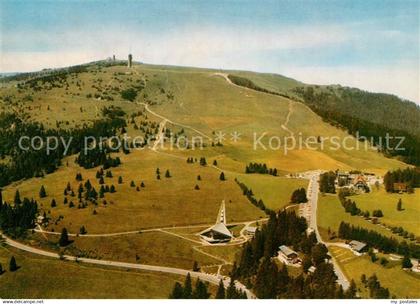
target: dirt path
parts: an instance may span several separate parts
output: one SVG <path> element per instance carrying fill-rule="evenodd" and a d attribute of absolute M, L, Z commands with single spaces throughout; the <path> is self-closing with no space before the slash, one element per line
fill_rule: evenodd
<path fill-rule="evenodd" d="M 290 100 L 289 99 L 288 112 L 285 121 L 281 126 L 282 129 L 289 133 L 291 137 L 294 137 L 294 132 L 292 131 L 288 128 L 288 124 L 290 120 L 290 118 L 293 112 L 293 105 L 294 101 Z M 247 90 L 264 94 L 268 94 L 271 96 L 277 96 L 270 93 L 257 91 L 253 89 L 238 85 L 232 82 L 229 78 L 227 73 L 222 73 L 218 72 L 213 74 L 215 76 L 219 76 L 224 78 L 229 84 L 237 87 L 243 89 Z"/>
<path fill-rule="evenodd" d="M 288 113 L 286 117 L 285 122 L 281 125 L 282 129 L 283 129 L 289 133 L 291 137 L 294 137 L 294 132 L 292 131 L 288 128 L 288 124 L 290 120 L 290 118 L 293 112 L 293 101 L 289 100 L 288 111 Z"/>
<path fill-rule="evenodd" d="M 137 104 L 143 105 L 148 112 L 153 115 L 163 120 L 165 120 L 169 123 L 183 128 L 189 129 L 197 133 L 211 141 L 212 141 L 212 138 L 199 130 L 196 129 L 188 125 L 186 125 L 179 123 L 173 121 L 168 118 L 161 115 L 157 113 L 150 109 L 148 104 L 141 102 L 137 102 Z"/>
<path fill-rule="evenodd" d="M 164 144 L 164 140 L 165 134 L 164 129 L 167 122 L 166 118 L 165 120 L 164 118 L 159 125 L 159 130 L 158 128 L 157 136 L 156 140 L 155 140 L 152 148 L 150 148 L 154 151 L 156 151 L 159 144 L 163 145 Z"/>

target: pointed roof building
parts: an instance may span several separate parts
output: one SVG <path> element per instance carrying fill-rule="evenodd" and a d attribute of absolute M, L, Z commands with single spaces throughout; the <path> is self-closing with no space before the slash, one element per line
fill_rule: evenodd
<path fill-rule="evenodd" d="M 212 243 L 229 242 L 233 237 L 232 233 L 229 230 L 226 225 L 226 216 L 225 203 L 223 199 L 220 207 L 215 225 L 214 225 L 200 233 L 200 235 L 206 242 Z"/>

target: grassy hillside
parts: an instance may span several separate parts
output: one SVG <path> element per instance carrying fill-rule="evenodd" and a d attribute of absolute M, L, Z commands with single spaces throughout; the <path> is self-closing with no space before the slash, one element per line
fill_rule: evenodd
<path fill-rule="evenodd" d="M 275 77 L 270 74 L 260 74 L 256 75 L 252 73 L 244 74 L 233 73 L 229 75 L 233 82 L 241 86 L 276 95 L 285 96 L 297 100 L 301 100 L 325 120 L 331 124 L 342 127 L 355 136 L 362 136 L 368 138 L 388 156 L 398 157 L 411 164 L 420 165 L 420 152 L 419 148 L 420 136 L 419 130 L 420 112 L 419 106 L 412 102 L 400 99 L 393 95 L 377 93 L 372 93 L 353 88 L 343 87 L 338 85 L 328 86 L 297 84 L 293 87 L 294 82 L 281 76 Z M 384 144 L 384 138 L 392 137 L 391 142 Z M 405 139 L 400 142 L 401 137 Z"/>
<path fill-rule="evenodd" d="M 127 74 L 126 67 L 118 66 L 99 68 L 94 66 L 81 73 L 68 76 L 65 84 L 53 86 L 46 84 L 35 91 L 26 84 L 25 89 L 17 89 L 12 83 L 3 83 L 0 93 L 3 110 L 14 111 L 29 120 L 39 121 L 49 128 L 80 126 L 102 116 L 101 109 L 105 106 L 113 105 L 121 108 L 128 116 L 139 111 L 143 112 L 145 107 L 121 100 L 120 91 L 129 88 L 138 88 L 138 95 L 136 101 L 149 103 L 152 110 L 176 123 L 195 128 L 214 139 L 215 132 L 221 131 L 226 135 L 223 149 L 206 149 L 205 153 L 216 154 L 234 161 L 244 163 L 255 161 L 264 162 L 285 172 L 293 172 L 317 168 L 328 169 L 345 169 L 354 168 L 383 172 L 391 168 L 402 167 L 400 162 L 383 157 L 374 150 L 362 151 L 339 149 L 335 151 L 328 149 L 328 138 L 335 135 L 342 139 L 349 134 L 323 122 L 321 118 L 304 105 L 279 96 L 274 96 L 233 86 L 223 78 L 208 70 L 141 65 L 137 65 Z M 321 150 L 321 145 L 315 145 L 316 151 L 304 148 L 284 152 L 284 137 L 290 135 L 290 131 L 294 133 L 295 137 L 305 139 L 309 136 L 325 138 L 325 148 Z M 255 151 L 253 142 L 264 134 L 261 142 L 266 146 L 271 136 L 279 136 L 283 142 L 279 148 L 267 151 L 258 145 Z M 231 133 L 237 131 L 241 136 L 241 140 L 235 143 L 230 140 Z M 280 78 L 279 82 L 284 82 L 287 87 L 293 86 L 294 80 Z M 182 127 L 168 123 L 167 127 L 177 133 Z M 147 120 L 159 122 L 160 118 L 148 113 Z M 350 139 L 347 144 L 352 148 L 357 144 L 356 140 Z M 197 133 L 185 127 L 186 135 L 197 135 Z M 129 123 L 128 135 L 137 134 Z M 268 81 L 263 74 L 255 74 L 263 81 Z M 274 80 L 280 77 L 270 75 Z M 288 120 L 287 126 L 281 126 Z"/>
<path fill-rule="evenodd" d="M 231 74 L 247 78 L 260 87 L 276 93 L 280 93 L 299 98 L 305 97 L 301 93 L 311 91 L 314 95 L 319 94 L 324 94 L 323 99 L 319 101 L 323 107 L 327 108 L 331 111 L 335 111 L 361 119 L 370 121 L 387 127 L 391 129 L 403 130 L 418 137 L 420 136 L 420 109 L 418 105 L 413 102 L 401 99 L 393 95 L 381 93 L 372 93 L 355 88 L 345 87 L 338 85 L 315 85 L 305 84 L 290 78 L 275 74 L 244 72 L 240 72 L 232 71 Z"/>
<path fill-rule="evenodd" d="M 203 248 L 196 233 L 214 223 L 221 201 L 226 201 L 227 223 L 236 223 L 232 230 L 237 238 L 245 222 L 256 221 L 266 216 L 264 212 L 250 203 L 235 181 L 235 177 L 252 189 L 257 199 L 262 199 L 267 207 L 277 210 L 288 204 L 293 189 L 307 186 L 307 180 L 286 179 L 283 174 L 315 169 L 334 170 L 360 170 L 380 173 L 407 166 L 403 162 L 386 157 L 368 145 L 366 149 L 356 149 L 360 143 L 344 130 L 326 123 L 305 104 L 285 97 L 252 90 L 234 85 L 220 71 L 201 69 L 135 64 L 132 70 L 120 65 L 106 66 L 96 63 L 74 70 L 65 70 L 39 75 L 22 75 L 0 83 L 0 113 L 14 113 L 24 124 L 30 122 L 42 123 L 44 129 L 65 131 L 86 128 L 99 119 L 110 119 L 109 109 L 120 112 L 126 126 L 115 129 L 115 135 L 153 137 L 160 132 L 172 133 L 172 138 L 202 136 L 204 147 L 172 148 L 169 139 L 162 145 L 154 145 L 154 140 L 146 149 L 134 150 L 127 154 L 120 151 L 109 155 L 121 158 L 121 165 L 109 169 L 114 177 L 104 177 L 104 186 L 114 186 L 116 191 L 85 204 L 77 198 L 79 186 L 88 180 L 98 193 L 101 185 L 96 175 L 100 167 L 84 169 L 75 162 L 76 155 L 63 157 L 57 170 L 51 173 L 41 167 L 39 176 L 12 183 L 3 188 L 3 200 L 13 202 L 16 191 L 23 197 L 34 198 L 39 202 L 40 214 L 45 213 L 48 220 L 43 229 L 52 232 L 60 232 L 64 227 L 71 233 L 78 234 L 82 225 L 90 235 L 134 231 L 132 234 L 95 237 L 70 237 L 74 242 L 65 249 L 68 253 L 99 258 L 190 268 L 195 260 L 209 271 L 216 272 L 220 264 L 226 274 L 239 247 Z M 336 231 L 341 219 L 371 226 L 389 236 L 390 232 L 356 217 L 348 218 L 336 197 L 325 196 L 320 199 L 319 222 L 324 235 L 328 227 Z M 247 72 L 234 72 L 244 77 L 250 77 L 258 85 L 273 90 L 278 87 L 287 91 L 303 84 L 285 77 Z M 25 155 L 10 147 L 2 150 L 0 169 L 9 167 L 15 162 L 20 162 L 20 168 L 27 168 Z M 57 236 L 34 233 L 25 242 L 58 252 Z M 251 162 L 264 163 L 270 168 L 276 168 L 280 176 L 245 174 L 245 168 Z M 8 139 L 17 125 L 4 119 L 0 134 Z M 151 291 L 137 295 L 128 290 L 126 295 L 136 297 L 154 297 L 154 282 L 151 278 Z M 334 137 L 340 141 L 346 138 L 346 148 L 335 149 L 329 139 Z M 285 149 L 285 139 L 296 138 L 297 147 Z M 169 281 L 164 283 L 159 295 L 166 298 Z M 298 143 L 311 137 L 316 140 L 308 147 Z M 95 276 L 92 284 L 104 284 L 104 277 Z M 75 196 L 63 193 L 68 183 Z M 39 193 L 43 185 L 48 195 L 40 199 Z M 159 230 L 139 233 L 137 231 L 152 228 Z M 83 181 L 76 181 L 76 173 L 81 173 Z M 205 157 L 207 165 L 200 165 L 199 159 Z M 57 289 L 66 283 L 61 280 L 57 280 Z M 81 272 L 80 275 L 90 277 L 94 274 Z M 96 295 L 108 297 L 105 291 Z M 35 264 L 34 272 L 43 265 Z M 11 282 L 19 278 L 22 269 Z M 171 177 L 165 177 L 167 169 Z M 80 289 L 81 296 L 87 291 Z M 63 269 L 71 275 L 72 270 Z M 222 171 L 226 180 L 221 180 Z"/>
<path fill-rule="evenodd" d="M 340 247 L 331 247 L 331 252 L 348 278 L 354 280 L 359 290 L 360 296 L 363 298 L 369 298 L 369 291 L 361 281 L 361 275 L 365 274 L 367 278 L 375 274 L 383 287 L 388 288 L 391 295 L 397 298 L 419 298 L 418 286 L 420 278 L 419 274 L 407 272 L 401 268 L 401 261 L 389 261 L 388 265 L 384 266 L 380 265 L 379 262 L 373 263 L 367 255 L 359 257 L 354 255 L 351 251 Z"/>
<path fill-rule="evenodd" d="M 308 185 L 308 181 L 303 179 L 292 179 L 280 177 L 267 176 L 263 176 L 255 174 L 244 175 L 238 176 L 238 180 L 243 183 L 252 190 L 256 199 L 262 199 L 266 207 L 273 210 L 279 210 L 289 204 L 292 192 L 299 188 L 306 188 Z"/>
<path fill-rule="evenodd" d="M 69 262 L 54 260 L 24 253 L 10 248 L 0 247 L 0 262 L 5 270 L 12 255 L 15 256 L 19 269 L 15 272 L 7 271 L 0 276 L 0 298 L 44 298 L 51 299 L 58 298 L 95 299 L 108 298 L 112 299 L 121 298 L 167 298 L 175 282 L 185 280 L 181 277 L 165 274 L 131 271 L 126 270 L 95 267 Z"/>
<path fill-rule="evenodd" d="M 318 225 L 321 235 L 327 240 L 329 239 L 328 233 L 328 229 L 338 234 L 338 230 L 339 226 L 342 221 L 349 223 L 355 226 L 359 226 L 371 230 L 373 230 L 384 235 L 388 237 L 393 237 L 400 241 L 404 240 L 403 238 L 397 235 L 392 234 L 392 232 L 380 226 L 367 221 L 363 217 L 359 216 L 352 216 L 348 213 L 346 213 L 339 200 L 336 195 L 331 195 L 327 194 L 319 197 L 317 213 Z"/>
<path fill-rule="evenodd" d="M 86 208 L 78 209 L 77 189 L 80 183 L 75 180 L 76 174 L 80 172 L 84 178 L 83 185 L 88 179 L 98 193 L 100 186 L 96 175 L 97 169 L 84 169 L 75 164 L 72 157 L 67 160 L 69 166 L 64 166 L 56 172 L 43 178 L 32 179 L 14 184 L 4 189 L 3 197 L 7 201 L 12 201 L 16 190 L 20 192 L 22 197 L 33 197 L 39 201 L 42 211 L 46 211 L 50 220 L 49 230 L 60 231 L 65 226 L 71 232 L 77 233 L 80 227 L 84 225 L 90 233 L 102 233 L 128 231 L 154 227 L 162 227 L 212 223 L 215 221 L 220 204 L 222 200 L 226 200 L 227 218 L 229 222 L 234 222 L 258 219 L 264 213 L 248 202 L 234 181 L 234 176 L 226 173 L 227 180 L 223 182 L 219 180 L 220 172 L 208 166 L 204 168 L 198 164 L 187 164 L 185 160 L 146 150 L 144 151 L 135 151 L 127 155 L 121 154 L 122 165 L 111 169 L 113 178 L 105 178 L 105 185 L 115 185 L 116 193 L 106 193 L 104 198 L 98 198 L 98 207 L 90 203 Z M 69 182 L 77 197 L 67 196 L 68 204 L 64 206 L 64 190 Z M 47 197 L 39 198 L 39 192 L 41 185 L 45 186 Z M 156 176 L 157 167 L 162 172 L 160 181 Z M 51 208 L 51 202 L 54 198 L 57 202 L 57 207 Z M 168 168 L 172 177 L 166 178 L 165 173 Z M 142 181 L 146 185 L 137 191 L 136 187 L 141 185 Z M 118 184 L 118 176 L 123 178 L 123 184 Z M 75 203 L 74 209 L 69 207 L 71 201 Z M 136 188 L 131 186 L 131 181 L 135 182 Z M 200 190 L 195 190 L 195 185 L 199 185 Z M 197 180 L 197 175 L 201 175 L 201 181 Z M 93 215 L 95 209 L 97 214 Z"/>
<path fill-rule="evenodd" d="M 378 190 L 374 189 L 371 193 L 363 194 L 352 197 L 352 198 L 360 209 L 367 210 L 372 214 L 372 211 L 376 209 L 381 209 L 385 215 L 380 221 L 391 226 L 402 227 L 406 230 L 413 233 L 418 236 L 420 236 L 420 228 L 418 224 L 418 220 L 420 217 L 420 193 L 418 188 L 414 194 L 402 194 L 386 193 L 384 189 L 382 188 Z M 403 208 L 402 212 L 397 210 L 397 203 L 400 198 L 402 200 Z"/>

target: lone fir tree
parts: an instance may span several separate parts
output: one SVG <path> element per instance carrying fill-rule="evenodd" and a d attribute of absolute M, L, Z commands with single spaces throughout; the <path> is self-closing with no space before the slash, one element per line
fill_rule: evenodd
<path fill-rule="evenodd" d="M 69 243 L 68 233 L 66 228 L 63 228 L 61 233 L 59 241 L 59 245 L 62 247 L 67 246 Z"/>

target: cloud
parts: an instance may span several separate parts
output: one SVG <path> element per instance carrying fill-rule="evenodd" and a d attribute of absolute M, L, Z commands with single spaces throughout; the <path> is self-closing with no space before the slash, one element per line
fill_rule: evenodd
<path fill-rule="evenodd" d="M 94 51 L 103 50 L 119 52 L 123 50 L 125 54 L 128 48 L 138 51 L 146 61 L 155 58 L 160 58 L 170 55 L 176 61 L 178 57 L 186 57 L 207 56 L 217 53 L 226 53 L 246 50 L 250 52 L 254 51 L 275 50 L 283 50 L 327 47 L 330 45 L 339 44 L 349 40 L 350 33 L 338 26 L 334 26 L 266 28 L 241 27 L 231 28 L 212 26 L 214 27 L 201 27 L 187 26 L 160 32 L 126 28 L 122 27 L 118 28 L 98 29 L 90 31 L 82 30 L 72 30 L 64 32 L 56 31 L 47 32 L 39 31 L 16 31 L 4 34 L 1 43 L 3 52 L 25 52 L 39 50 L 47 52 L 56 51 L 68 52 L 73 50 L 82 51 Z"/>

